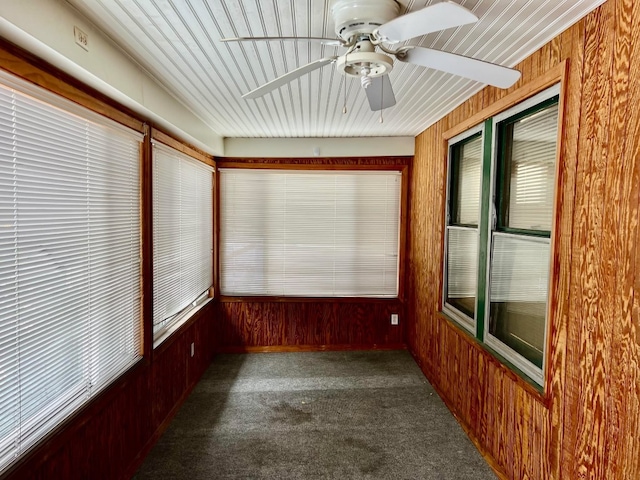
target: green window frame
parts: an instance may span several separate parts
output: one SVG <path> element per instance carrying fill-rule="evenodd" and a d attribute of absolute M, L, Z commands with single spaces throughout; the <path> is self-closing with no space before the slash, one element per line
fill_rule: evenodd
<path fill-rule="evenodd" d="M 485 125 L 482 124 L 450 140 L 449 145 L 447 195 L 447 215 L 445 235 L 445 248 L 443 302 L 443 310 L 471 332 L 475 333 L 476 323 L 476 313 L 478 308 L 477 293 L 478 278 L 477 273 L 477 259 L 480 242 L 479 231 L 481 219 L 480 213 L 482 205 L 482 174 L 484 151 L 486 147 Z M 462 212 L 462 194 L 467 202 L 469 211 L 463 217 Z M 465 152 L 473 150 L 470 157 L 465 158 Z M 477 211 L 476 216 L 472 215 L 474 207 Z M 477 157 L 477 168 L 475 164 L 473 157 Z M 473 295 L 468 294 L 473 289 Z M 472 268 L 475 263 L 476 271 Z"/>
<path fill-rule="evenodd" d="M 551 270 L 551 225 L 555 209 L 554 192 L 556 187 L 557 133 L 559 126 L 559 103 L 560 85 L 557 84 L 488 119 L 481 124 L 449 140 L 442 312 L 470 332 L 492 355 L 538 388 L 543 388 L 548 324 L 549 277 Z M 465 144 L 479 135 L 482 139 L 483 152 L 481 174 L 480 213 L 478 222 L 477 277 L 474 311 L 465 310 L 448 296 L 450 261 L 457 259 L 449 243 L 455 229 L 468 229 L 476 226 L 460 223 L 456 217 L 457 187 L 460 183 L 459 151 Z"/>

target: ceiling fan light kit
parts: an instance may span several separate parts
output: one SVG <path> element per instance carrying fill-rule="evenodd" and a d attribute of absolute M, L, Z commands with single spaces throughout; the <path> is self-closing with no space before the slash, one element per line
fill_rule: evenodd
<path fill-rule="evenodd" d="M 395 59 L 404 62 L 434 69 L 502 88 L 508 88 L 520 78 L 519 71 L 499 65 L 465 56 L 423 47 L 411 46 L 393 47 L 401 42 L 437 31 L 477 22 L 477 16 L 465 8 L 451 1 L 437 3 L 400 16 L 400 4 L 395 0 L 336 0 L 331 9 L 337 39 L 314 37 L 245 37 L 225 39 L 221 41 L 285 41 L 289 40 L 318 41 L 324 44 L 348 48 L 344 54 L 317 60 L 285 74 L 245 94 L 242 98 L 257 98 L 301 76 L 333 62 L 341 74 L 360 78 L 372 111 L 382 110 L 396 104 L 395 98 L 388 75 L 392 71 Z"/>

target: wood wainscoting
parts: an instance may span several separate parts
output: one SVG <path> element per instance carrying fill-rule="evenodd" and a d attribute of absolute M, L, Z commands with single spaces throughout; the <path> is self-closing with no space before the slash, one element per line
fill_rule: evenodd
<path fill-rule="evenodd" d="M 226 301 L 222 299 L 217 306 L 216 338 L 218 351 L 233 352 L 301 351 L 306 350 L 373 349 L 395 349 L 404 348 L 404 333 L 405 323 L 404 306 L 399 300 L 343 300 L 329 299 L 325 301 L 252 301 L 248 299 L 240 301 Z M 399 314 L 399 326 L 390 325 L 390 317 L 393 312 Z"/>
<path fill-rule="evenodd" d="M 610 0 L 521 63 L 522 79 L 508 91 L 486 88 L 417 137 L 410 193 L 410 224 L 407 291 L 408 324 L 407 335 L 409 347 L 429 379 L 481 449 L 508 479 L 640 479 L 640 259 L 638 217 L 640 202 L 640 79 L 640 1 Z M 446 168 L 445 133 L 549 72 L 566 60 L 568 64 L 563 131 L 561 143 L 553 258 L 555 285 L 552 294 L 545 390 L 541 395 L 496 360 L 472 338 L 438 313 L 441 305 Z"/>
<path fill-rule="evenodd" d="M 151 360 L 143 359 L 54 432 L 14 467 L 1 476 L 2 480 L 15 479 L 45 480 L 60 479 L 93 479 L 97 480 L 130 479 L 211 362 L 213 338 L 212 317 L 215 303 L 211 302 L 201 310 L 177 332 L 154 350 Z M 190 357 L 191 343 L 195 344 L 195 355 Z"/>

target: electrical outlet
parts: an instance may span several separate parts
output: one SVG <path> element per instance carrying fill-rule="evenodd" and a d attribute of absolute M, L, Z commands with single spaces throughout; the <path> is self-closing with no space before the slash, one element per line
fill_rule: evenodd
<path fill-rule="evenodd" d="M 75 43 L 85 50 L 87 51 L 89 50 L 88 43 L 88 35 L 76 26 L 74 26 L 74 33 Z"/>
<path fill-rule="evenodd" d="M 193 342 L 191 343 L 191 347 L 190 351 L 191 357 L 194 357 L 195 351 L 195 346 Z"/>
<path fill-rule="evenodd" d="M 399 321 L 399 315 L 397 314 L 391 314 L 391 325 L 398 325 Z"/>

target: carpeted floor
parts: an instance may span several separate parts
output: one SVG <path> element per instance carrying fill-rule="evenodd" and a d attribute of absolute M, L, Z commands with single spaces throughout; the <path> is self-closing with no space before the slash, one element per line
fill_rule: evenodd
<path fill-rule="evenodd" d="M 497 478 L 429 384 L 407 351 L 372 351 L 227 355 L 218 356 L 134 477 L 138 480 L 151 479 L 431 479 L 480 480 Z"/>

